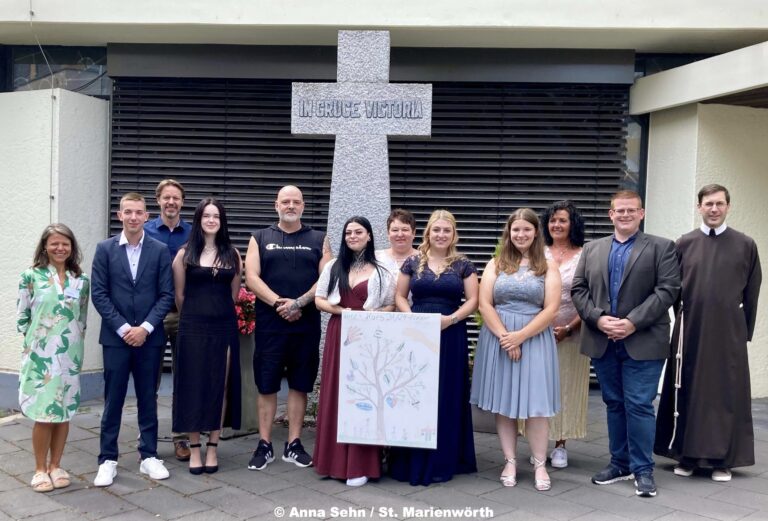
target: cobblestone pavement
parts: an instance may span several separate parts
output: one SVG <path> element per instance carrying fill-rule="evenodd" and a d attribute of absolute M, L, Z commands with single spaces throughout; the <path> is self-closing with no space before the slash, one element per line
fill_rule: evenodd
<path fill-rule="evenodd" d="M 110 488 L 95 488 L 92 484 L 97 465 L 101 401 L 86 402 L 72 423 L 62 466 L 72 474 L 72 486 L 45 494 L 32 491 L 28 484 L 34 469 L 30 438 L 32 422 L 17 415 L 0 420 L 0 519 L 29 519 L 34 521 L 96 519 L 145 520 L 172 519 L 194 520 L 277 519 L 390 518 L 419 518 L 476 519 L 484 517 L 507 520 L 587 520 L 591 521 L 650 520 L 768 520 L 768 399 L 754 401 L 757 465 L 735 471 L 731 483 L 715 483 L 705 474 L 684 478 L 672 475 L 672 460 L 657 458 L 658 497 L 648 499 L 636 497 L 630 481 L 599 487 L 590 483 L 590 475 L 604 466 L 609 458 L 604 409 L 596 391 L 591 391 L 589 437 L 568 442 L 569 468 L 549 470 L 554 484 L 551 491 L 542 493 L 534 491 L 532 468 L 527 464 L 529 447 L 522 441 L 518 450 L 519 486 L 504 489 L 498 481 L 502 459 L 495 434 L 475 433 L 478 473 L 458 476 L 448 483 L 414 487 L 385 478 L 358 488 L 349 488 L 342 482 L 318 477 L 311 469 L 301 469 L 278 458 L 264 471 L 248 471 L 246 465 L 258 439 L 258 434 L 222 441 L 219 450 L 220 471 L 212 475 L 192 476 L 184 464 L 174 460 L 172 443 L 160 443 L 160 455 L 171 471 L 171 478 L 157 483 L 138 473 L 137 436 L 135 402 L 129 399 L 125 409 L 120 437 L 121 456 L 116 480 Z M 160 433 L 170 432 L 170 397 L 160 397 Z M 275 426 L 273 438 L 276 448 L 284 443 L 288 430 Z M 309 450 L 314 444 L 314 432 L 308 428 L 302 441 Z"/>

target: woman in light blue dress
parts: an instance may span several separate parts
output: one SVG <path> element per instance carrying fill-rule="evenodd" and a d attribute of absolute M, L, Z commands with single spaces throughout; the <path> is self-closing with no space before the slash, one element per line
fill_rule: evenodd
<path fill-rule="evenodd" d="M 551 484 L 545 465 L 548 440 L 548 418 L 554 416 L 560 408 L 559 374 L 556 344 L 551 326 L 560 304 L 560 276 L 556 265 L 546 259 L 537 215 L 533 210 L 525 208 L 516 211 L 509 217 L 502 236 L 500 252 L 486 265 L 480 286 L 479 307 L 484 322 L 479 336 L 474 368 L 470 402 L 496 415 L 496 424 L 505 460 L 505 466 L 500 479 L 504 486 L 512 487 L 517 484 L 516 450 L 517 446 L 517 418 L 526 419 L 526 433 L 531 449 L 535 470 L 535 488 L 540 491 L 550 490 Z"/>

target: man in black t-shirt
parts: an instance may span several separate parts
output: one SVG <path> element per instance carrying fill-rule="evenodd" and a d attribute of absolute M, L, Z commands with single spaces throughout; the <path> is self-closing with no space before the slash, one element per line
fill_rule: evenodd
<path fill-rule="evenodd" d="M 282 459 L 305 468 L 312 464 L 312 458 L 302 447 L 300 436 L 307 405 L 307 393 L 312 391 L 319 365 L 320 314 L 313 303 L 318 276 L 324 265 L 332 257 L 325 234 L 300 223 L 304 205 L 302 193 L 297 187 L 288 185 L 279 190 L 275 206 L 279 219 L 277 224 L 254 232 L 250 240 L 245 262 L 246 284 L 257 295 L 254 366 L 254 375 L 259 394 L 258 398 L 260 441 L 248 465 L 249 470 L 263 470 L 275 457 L 270 435 L 277 408 L 277 396 L 283 375 L 287 377 L 289 388 L 287 411 L 289 426 L 289 435 L 284 447 Z"/>

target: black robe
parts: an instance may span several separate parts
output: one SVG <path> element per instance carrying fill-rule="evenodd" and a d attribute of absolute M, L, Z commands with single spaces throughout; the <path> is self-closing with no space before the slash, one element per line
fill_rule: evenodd
<path fill-rule="evenodd" d="M 670 447 L 674 427 L 676 360 L 680 322 L 680 305 L 677 310 L 677 319 L 672 341 L 672 353 L 667 365 L 658 412 L 654 453 L 669 457 L 691 467 L 712 468 L 728 468 L 754 465 L 754 439 L 751 408 L 750 374 L 748 364 L 747 341 L 751 340 L 754 329 L 761 278 L 761 270 L 756 244 L 750 237 L 728 227 L 721 235 L 711 238 L 697 229 L 681 237 L 676 244 L 682 271 L 682 306 L 684 329 L 684 339 L 680 388 L 677 397 L 679 415 L 673 442 Z"/>

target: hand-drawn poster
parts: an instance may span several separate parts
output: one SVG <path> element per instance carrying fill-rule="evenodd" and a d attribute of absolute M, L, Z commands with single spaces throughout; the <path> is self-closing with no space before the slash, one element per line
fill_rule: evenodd
<path fill-rule="evenodd" d="M 437 403 L 439 379 L 440 345 L 440 314 L 435 314 L 344 311 L 342 315 L 341 336 L 337 442 L 427 448 L 437 448 Z"/>

